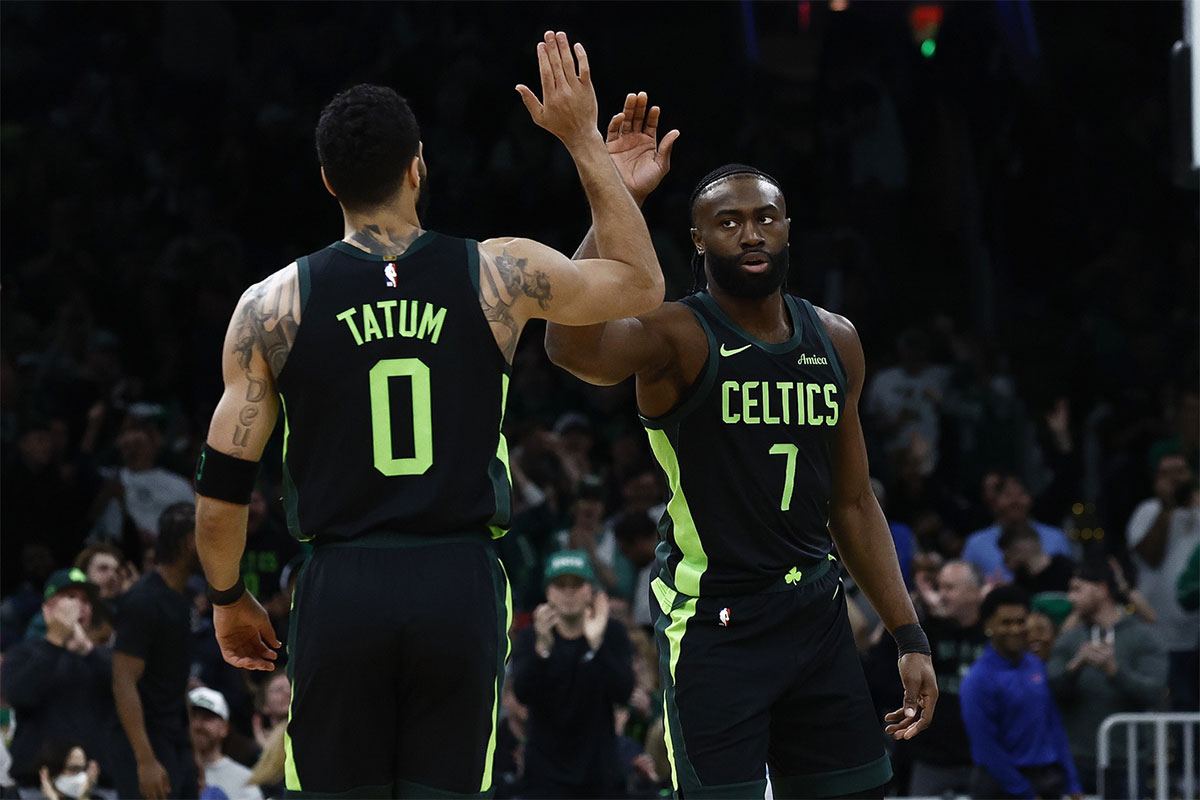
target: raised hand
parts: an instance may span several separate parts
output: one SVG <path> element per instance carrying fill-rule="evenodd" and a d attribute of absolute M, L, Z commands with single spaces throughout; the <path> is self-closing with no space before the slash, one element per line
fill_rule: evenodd
<path fill-rule="evenodd" d="M 542 101 L 524 84 L 517 85 L 516 89 L 535 123 L 557 136 L 569 148 L 586 140 L 597 133 L 597 118 L 598 108 L 594 89 L 591 82 L 587 54 L 580 43 L 574 44 L 574 58 L 565 33 L 546 31 L 543 42 L 536 45 L 542 92 Z M 574 59 L 578 57 L 578 72 Z"/>
<path fill-rule="evenodd" d="M 535 648 L 542 653 L 547 653 L 552 649 L 554 642 L 554 636 L 553 632 L 559 618 L 558 612 L 547 603 L 542 603 L 535 609 L 533 617 L 533 625 L 535 633 Z"/>
<path fill-rule="evenodd" d="M 885 715 L 885 721 L 890 723 L 885 728 L 885 732 L 897 740 L 912 738 L 930 725 L 938 697 L 936 679 L 930 656 L 917 653 L 908 653 L 899 659 L 898 666 L 904 690 L 903 707 Z"/>
<path fill-rule="evenodd" d="M 585 613 L 584 626 L 584 634 L 588 641 L 590 647 L 593 651 L 599 649 L 603 641 L 609 617 L 609 602 L 607 594 L 599 590 L 592 605 Z"/>
<path fill-rule="evenodd" d="M 627 95 L 623 111 L 612 117 L 607 128 L 606 146 L 618 171 L 634 199 L 640 206 L 648 194 L 655 189 L 669 171 L 671 150 L 680 133 L 676 128 L 664 136 L 661 145 L 657 140 L 657 131 L 660 114 L 659 106 L 648 107 L 648 95 L 644 92 Z"/>
<path fill-rule="evenodd" d="M 278 648 L 283 645 L 276 636 L 268 614 L 251 593 L 245 592 L 239 600 L 228 606 L 213 605 L 213 617 L 215 633 L 224 660 L 235 667 L 253 670 L 273 671 Z"/>

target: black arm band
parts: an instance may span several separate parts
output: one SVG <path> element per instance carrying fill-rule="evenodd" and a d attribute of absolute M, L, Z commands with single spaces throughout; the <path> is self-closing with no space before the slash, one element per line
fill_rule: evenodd
<path fill-rule="evenodd" d="M 926 635 L 919 623 L 910 623 L 897 628 L 892 634 L 897 646 L 899 658 L 912 652 L 931 656 L 931 649 Z"/>
<path fill-rule="evenodd" d="M 246 590 L 244 579 L 240 575 L 234 585 L 228 589 L 221 591 L 214 590 L 211 585 L 207 587 L 206 594 L 210 603 L 215 606 L 226 606 L 231 605 L 236 602 L 245 594 Z"/>
<path fill-rule="evenodd" d="M 258 462 L 249 461 L 224 454 L 205 444 L 197 462 L 195 478 L 195 490 L 199 495 L 239 505 L 248 505 L 257 479 L 259 468 Z"/>

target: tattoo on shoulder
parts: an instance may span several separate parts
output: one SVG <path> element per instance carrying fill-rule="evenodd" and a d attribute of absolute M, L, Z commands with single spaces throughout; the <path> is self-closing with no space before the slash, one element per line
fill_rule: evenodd
<path fill-rule="evenodd" d="M 541 309 L 547 309 L 552 298 L 550 280 L 543 271 L 528 269 L 528 259 L 515 257 L 505 248 L 501 255 L 493 258 L 481 249 L 482 265 L 480 272 L 480 302 L 505 357 L 510 363 L 515 352 L 520 329 L 512 313 L 512 306 L 521 295 L 536 299 Z"/>
<path fill-rule="evenodd" d="M 234 323 L 235 329 L 233 352 L 239 366 L 245 373 L 247 387 L 243 405 L 239 411 L 232 443 L 237 449 L 248 446 L 250 432 L 263 410 L 260 404 L 267 398 L 268 382 L 251 370 L 255 349 L 263 355 L 273 378 L 277 378 L 287 359 L 295 339 L 299 323 L 299 282 L 276 275 L 250 287 L 243 295 L 239 311 Z"/>
<path fill-rule="evenodd" d="M 370 253 L 382 256 L 396 256 L 404 253 L 425 231 L 419 227 L 406 234 L 402 234 L 397 228 L 385 228 L 375 224 L 366 224 L 348 237 L 350 241 Z"/>

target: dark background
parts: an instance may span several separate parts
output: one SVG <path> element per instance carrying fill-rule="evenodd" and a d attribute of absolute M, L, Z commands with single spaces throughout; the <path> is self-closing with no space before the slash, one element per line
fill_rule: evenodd
<path fill-rule="evenodd" d="M 946 3 L 933 58 L 922 57 L 908 18 L 913 4 L 855 2 L 839 13 L 824 3 L 596 3 L 578 4 L 486 3 L 326 4 L 199 3 L 135 4 L 4 3 L 0 8 L 3 182 L 0 340 L 3 442 L 10 476 L 21 430 L 52 420 L 61 457 L 69 459 L 97 400 L 107 408 L 106 435 L 136 401 L 157 408 L 166 434 L 164 460 L 185 475 L 220 392 L 220 342 L 234 304 L 245 286 L 341 236 L 340 210 L 321 185 L 311 134 L 320 110 L 335 92 L 359 81 L 385 82 L 409 98 L 421 123 L 433 202 L 425 224 L 457 236 L 531 236 L 570 252 L 587 228 L 587 207 L 564 148 L 530 122 L 512 85 L 537 81 L 534 46 L 549 25 L 588 46 L 603 120 L 619 109 L 625 92 L 644 90 L 663 107 L 663 130 L 681 129 L 672 172 L 645 206 L 673 298 L 689 289 L 686 198 L 699 177 L 724 162 L 745 161 L 775 175 L 783 185 L 792 219 L 792 290 L 847 316 L 858 326 L 872 372 L 894 362 L 897 334 L 913 327 L 932 335 L 934 361 L 962 365 L 1016 388 L 1022 424 L 1035 428 L 1055 399 L 1068 398 L 1075 430 L 1098 432 L 1097 477 L 1075 490 L 1121 528 L 1132 504 L 1150 493 L 1146 446 L 1174 430 L 1181 396 L 1197 384 L 1197 192 L 1175 169 L 1168 55 L 1183 26 L 1180 3 Z M 574 408 L 618 432 L 636 425 L 629 390 L 588 391 L 546 363 L 534 324 L 523 338 L 508 423 L 512 440 Z M 943 457 L 940 468 L 957 489 L 974 497 L 978 468 Z M 999 444 L 987 458 L 1022 470 L 1038 489 L 1037 459 Z"/>

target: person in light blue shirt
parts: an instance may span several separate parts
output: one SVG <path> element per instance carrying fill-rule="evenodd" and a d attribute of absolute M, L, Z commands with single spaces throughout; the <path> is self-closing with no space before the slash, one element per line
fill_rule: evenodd
<path fill-rule="evenodd" d="M 1051 557 L 1058 555 L 1072 556 L 1070 543 L 1065 533 L 1059 528 L 1036 521 L 1029 518 L 1032 500 L 1021 478 L 1013 474 L 999 475 L 993 495 L 987 498 L 997 521 L 989 527 L 978 530 L 968 536 L 961 559 L 978 565 L 988 582 L 1009 582 L 1014 578 L 1005 563 L 998 541 L 1005 525 L 1016 523 L 1026 523 L 1038 532 L 1044 554 Z"/>
<path fill-rule="evenodd" d="M 1060 798 L 1065 791 L 1076 800 L 1083 794 L 1067 738 L 1051 693 L 1043 662 L 1027 650 L 1026 618 L 1030 607 L 1027 595 L 1018 587 L 1004 584 L 992 590 L 983 601 L 981 612 L 990 646 L 972 666 L 960 687 L 961 711 L 976 768 L 972 778 L 971 796 L 977 798 Z"/>

